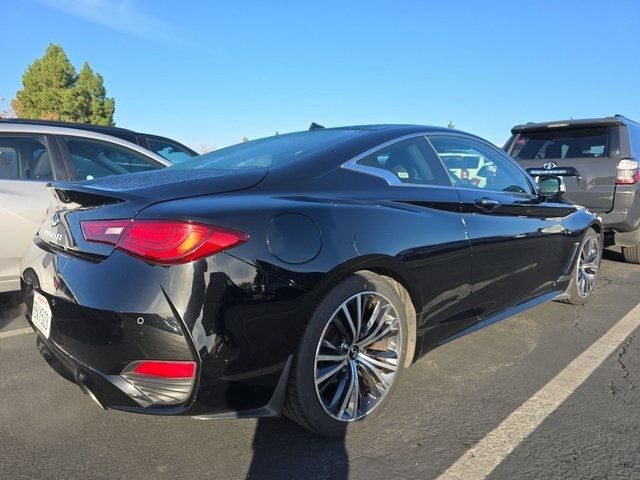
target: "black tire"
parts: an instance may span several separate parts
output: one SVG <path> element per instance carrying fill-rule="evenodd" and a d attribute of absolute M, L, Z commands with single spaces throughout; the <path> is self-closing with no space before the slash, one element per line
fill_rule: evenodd
<path fill-rule="evenodd" d="M 385 298 L 393 308 L 399 321 L 400 343 L 397 369 L 391 384 L 376 406 L 363 418 L 350 421 L 362 421 L 380 412 L 391 395 L 405 362 L 408 340 L 408 318 L 413 309 L 402 301 L 410 297 L 401 285 L 389 278 L 369 272 L 360 272 L 347 278 L 335 286 L 324 298 L 315 310 L 302 336 L 298 350 L 294 357 L 287 390 L 287 399 L 284 411 L 287 416 L 302 426 L 319 435 L 334 437 L 343 437 L 350 422 L 336 419 L 327 413 L 319 400 L 315 382 L 315 370 L 316 352 L 326 327 L 336 311 L 346 300 L 361 292 L 376 292 Z"/>
<path fill-rule="evenodd" d="M 39 280 L 37 274 L 31 269 L 27 269 L 22 275 L 24 282 L 21 282 L 21 292 L 22 300 L 25 304 L 29 312 L 31 311 L 33 304 L 33 287 L 39 288 L 40 286 Z"/>
<path fill-rule="evenodd" d="M 592 228 L 589 228 L 582 240 L 579 246 L 577 259 L 572 271 L 571 280 L 564 297 L 560 300 L 561 302 L 573 305 L 583 305 L 588 302 L 593 292 L 593 288 L 585 295 L 581 294 L 578 287 L 578 280 L 580 261 L 580 256 L 586 243 L 592 238 L 596 238 L 599 243 L 599 247 L 597 260 L 598 272 L 602 256 L 603 248 L 603 240 L 601 235 Z M 596 273 L 596 280 L 594 280 L 594 285 L 597 280 L 597 271 Z"/>
<path fill-rule="evenodd" d="M 624 257 L 625 262 L 635 264 L 640 264 L 640 244 L 632 246 L 622 246 L 622 253 Z"/>

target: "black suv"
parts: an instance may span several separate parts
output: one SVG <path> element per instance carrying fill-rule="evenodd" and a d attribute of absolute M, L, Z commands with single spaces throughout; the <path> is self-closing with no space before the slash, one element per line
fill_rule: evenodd
<path fill-rule="evenodd" d="M 613 243 L 621 245 L 625 261 L 632 263 L 640 263 L 640 172 L 638 163 L 640 158 L 640 124 L 620 115 L 612 117 L 525 124 L 516 126 L 512 130 L 512 136 L 503 149 L 513 157 L 534 177 L 546 174 L 563 176 L 566 186 L 565 198 L 569 201 L 586 207 L 598 215 L 609 233 L 613 233 Z"/>
<path fill-rule="evenodd" d="M 161 156 L 174 164 L 179 163 L 192 157 L 198 155 L 198 153 L 186 146 L 174 140 L 162 136 L 140 133 L 124 128 L 104 126 L 89 124 L 58 121 L 41 120 L 6 118 L 8 119 L 0 119 L 0 122 L 17 123 L 24 123 L 32 125 L 37 125 L 54 126 L 79 129 L 101 133 L 106 135 L 110 135 L 136 144 Z"/>

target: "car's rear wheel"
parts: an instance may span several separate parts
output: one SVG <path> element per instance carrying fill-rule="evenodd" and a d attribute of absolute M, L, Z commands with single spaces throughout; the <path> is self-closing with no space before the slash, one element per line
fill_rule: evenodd
<path fill-rule="evenodd" d="M 576 305 L 582 305 L 586 303 L 592 295 L 599 270 L 603 248 L 602 236 L 591 227 L 583 238 L 579 247 L 579 252 L 577 260 L 573 270 L 572 277 L 566 293 L 566 297 L 562 299 L 565 303 Z"/>
<path fill-rule="evenodd" d="M 640 244 L 636 245 L 630 246 L 622 246 L 622 253 L 626 262 L 636 264 L 640 264 Z"/>
<path fill-rule="evenodd" d="M 348 423 L 368 418 L 380 410 L 391 394 L 404 363 L 407 349 L 408 330 L 407 326 L 409 309 L 404 305 L 400 295 L 402 287 L 391 279 L 369 272 L 361 272 L 346 279 L 334 287 L 325 297 L 315 311 L 304 333 L 293 365 L 288 388 L 288 400 L 285 410 L 288 416 L 303 426 L 318 434 L 330 436 L 344 436 Z"/>

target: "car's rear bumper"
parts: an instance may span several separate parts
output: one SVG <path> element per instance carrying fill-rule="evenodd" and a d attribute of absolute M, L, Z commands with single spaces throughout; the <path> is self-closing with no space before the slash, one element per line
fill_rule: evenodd
<path fill-rule="evenodd" d="M 613 209 L 606 213 L 599 214 L 603 224 L 607 230 L 622 234 L 629 232 L 634 232 L 640 230 L 640 191 L 637 185 L 617 185 L 615 193 Z"/>
<path fill-rule="evenodd" d="M 297 341 L 296 334 L 311 302 L 303 300 L 308 294 L 262 272 L 244 262 L 226 255 L 176 268 L 165 268 L 148 265 L 118 251 L 102 262 L 90 262 L 43 249 L 42 254 L 24 273 L 23 286 L 28 296 L 37 291 L 47 299 L 52 313 L 52 321 L 49 339 L 37 330 L 39 350 L 54 369 L 92 395 L 103 407 L 152 414 L 185 414 L 204 418 L 278 415 L 289 363 Z M 174 361 L 192 361 L 197 363 L 197 377 L 189 398 L 180 404 L 158 407 L 139 402 L 132 388 L 121 375 L 129 363 L 145 360 Z M 31 323 L 29 307 L 26 318 Z"/>
<path fill-rule="evenodd" d="M 11 292 L 20 290 L 20 280 L 18 276 L 14 277 L 0 279 L 0 293 Z"/>
<path fill-rule="evenodd" d="M 36 344 L 41 355 L 58 374 L 79 386 L 83 392 L 90 394 L 97 403 L 104 408 L 123 409 L 142 413 L 173 414 L 186 413 L 195 398 L 196 388 L 192 389 L 191 395 L 182 403 L 165 407 L 147 407 L 142 394 L 120 374 L 129 363 L 136 360 L 159 360 L 190 361 L 194 359 L 186 339 L 182 335 L 154 325 L 152 320 L 146 325 L 140 325 L 127 314 L 94 310 L 48 294 L 33 286 L 23 283 L 23 289 L 27 295 L 26 302 L 28 306 L 25 316 L 37 335 Z M 32 294 L 36 291 L 47 299 L 52 313 L 51 331 L 48 338 L 35 327 L 31 319 Z M 131 338 L 133 323 L 139 327 L 138 339 Z"/>

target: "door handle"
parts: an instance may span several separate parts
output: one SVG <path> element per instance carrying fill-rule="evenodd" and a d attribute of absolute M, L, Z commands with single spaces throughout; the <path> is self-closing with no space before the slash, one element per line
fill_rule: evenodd
<path fill-rule="evenodd" d="M 501 205 L 499 201 L 493 199 L 487 198 L 482 198 L 475 200 L 474 205 L 481 210 L 487 212 L 491 212 Z"/>

